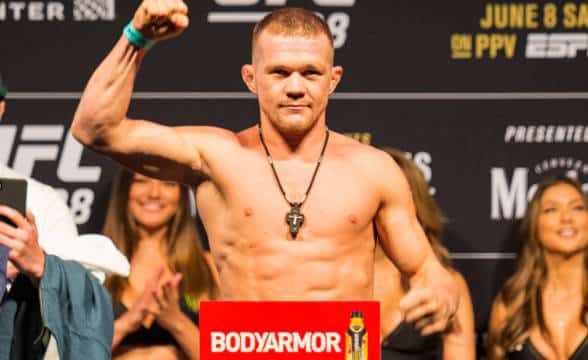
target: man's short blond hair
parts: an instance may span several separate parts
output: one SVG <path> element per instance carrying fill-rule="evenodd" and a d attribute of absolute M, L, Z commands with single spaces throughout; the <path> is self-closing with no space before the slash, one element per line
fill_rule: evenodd
<path fill-rule="evenodd" d="M 323 19 L 313 12 L 302 8 L 283 8 L 275 10 L 268 14 L 256 24 L 253 30 L 252 41 L 252 54 L 254 54 L 256 44 L 258 39 L 262 32 L 266 31 L 275 35 L 313 37 L 323 35 L 327 37 L 332 47 L 333 45 L 333 39 L 332 34 L 328 26 Z"/>

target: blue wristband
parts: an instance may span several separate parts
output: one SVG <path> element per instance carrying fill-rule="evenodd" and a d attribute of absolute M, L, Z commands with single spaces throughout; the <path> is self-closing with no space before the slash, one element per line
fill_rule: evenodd
<path fill-rule="evenodd" d="M 123 33 L 131 44 L 138 48 L 144 48 L 147 50 L 151 48 L 156 42 L 156 41 L 145 38 L 138 30 L 134 28 L 131 21 L 125 26 Z"/>

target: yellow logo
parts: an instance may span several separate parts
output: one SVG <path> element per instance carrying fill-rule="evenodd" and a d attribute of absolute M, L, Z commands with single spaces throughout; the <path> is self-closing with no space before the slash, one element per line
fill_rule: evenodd
<path fill-rule="evenodd" d="M 368 334 L 364 324 L 363 312 L 355 311 L 351 313 L 351 317 L 348 329 L 346 332 L 346 360 L 368 360 Z"/>

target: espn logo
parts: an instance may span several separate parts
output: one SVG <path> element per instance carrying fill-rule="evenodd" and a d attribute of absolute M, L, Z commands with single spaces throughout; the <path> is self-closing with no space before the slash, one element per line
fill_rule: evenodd
<path fill-rule="evenodd" d="M 578 52 L 582 52 L 586 53 L 588 49 L 588 33 L 532 33 L 527 36 L 526 54 L 526 58 L 545 59 L 552 59 L 575 58 L 578 56 Z"/>
<path fill-rule="evenodd" d="M 115 0 L 73 0 L 73 13 L 75 21 L 111 21 L 115 20 Z"/>

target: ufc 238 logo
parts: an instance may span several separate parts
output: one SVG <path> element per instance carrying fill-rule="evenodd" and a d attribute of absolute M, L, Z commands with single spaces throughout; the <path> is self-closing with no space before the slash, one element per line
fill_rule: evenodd
<path fill-rule="evenodd" d="M 58 179 L 65 183 L 96 183 L 100 178 L 102 169 L 97 166 L 80 166 L 83 150 L 83 146 L 74 139 L 69 132 L 65 134 L 65 125 L 23 125 L 18 142 L 15 147 L 15 140 L 17 136 L 17 126 L 9 125 L 0 127 L 0 164 L 7 164 L 14 149 L 14 157 L 11 167 L 21 175 L 32 177 L 35 165 L 39 162 L 50 161 L 57 162 L 56 174 Z M 84 187 L 75 189 L 70 192 L 64 189 L 57 189 L 69 205 L 77 224 L 83 224 L 90 218 L 92 205 L 95 197 L 94 190 Z M 60 155 L 60 146 L 63 140 L 63 147 Z"/>
<path fill-rule="evenodd" d="M 588 33 L 532 33 L 527 36 L 526 58 L 542 58 L 553 59 L 574 58 L 578 56 L 578 52 L 586 52 L 588 49 Z"/>
<path fill-rule="evenodd" d="M 211 11 L 208 15 L 208 23 L 255 23 L 262 19 L 267 13 L 267 11 L 249 10 L 242 10 L 242 7 L 254 7 L 259 8 L 259 6 L 276 7 L 288 6 L 288 0 L 213 0 L 216 5 L 228 8 L 235 7 L 239 7 L 239 11 L 232 11 L 228 9 L 220 11 Z M 333 44 L 336 49 L 341 48 L 345 43 L 347 39 L 347 31 L 350 25 L 350 15 L 344 12 L 334 12 L 327 15 L 319 14 L 324 18 L 330 29 L 333 35 Z M 315 6 L 327 8 L 332 7 L 353 7 L 357 0 L 313 0 L 312 2 Z"/>

